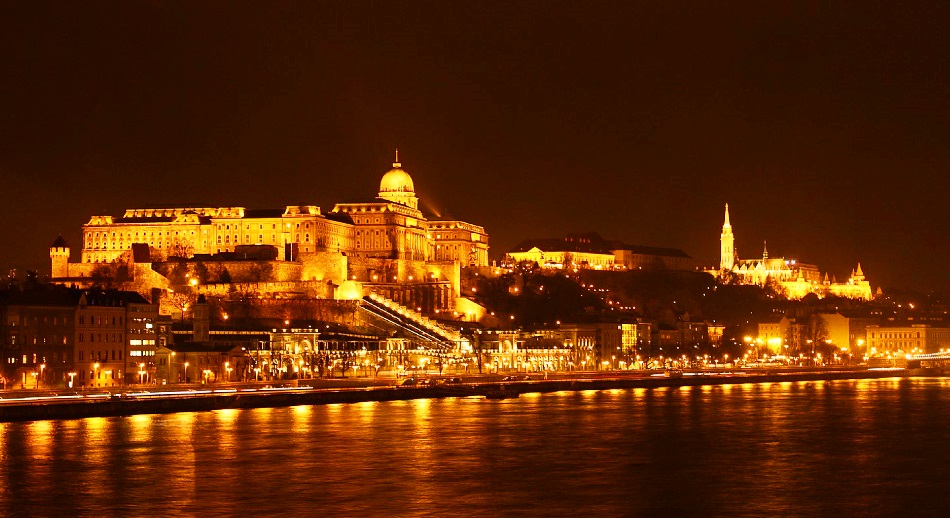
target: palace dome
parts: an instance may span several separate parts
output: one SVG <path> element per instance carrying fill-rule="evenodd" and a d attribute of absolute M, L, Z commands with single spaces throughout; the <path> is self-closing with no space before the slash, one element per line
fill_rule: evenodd
<path fill-rule="evenodd" d="M 382 178 L 380 185 L 380 193 L 393 192 L 414 193 L 414 186 L 410 175 L 401 169 L 401 165 L 398 162 L 393 164 L 394 168 L 387 172 Z"/>

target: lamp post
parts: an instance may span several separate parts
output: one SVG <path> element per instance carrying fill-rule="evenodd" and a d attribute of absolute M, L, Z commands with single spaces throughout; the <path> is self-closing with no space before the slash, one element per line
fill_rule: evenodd
<path fill-rule="evenodd" d="M 225 369 L 227 374 L 227 378 L 226 381 L 230 383 L 230 378 L 232 369 L 230 366 L 230 362 L 226 362 L 225 365 Z"/>
<path fill-rule="evenodd" d="M 45 381 L 44 373 L 46 365 L 43 362 L 40 366 L 40 374 L 39 379 L 37 383 L 37 389 L 38 387 L 39 380 L 40 381 L 46 382 Z"/>
<path fill-rule="evenodd" d="M 67 374 L 70 376 L 69 388 L 73 388 L 74 386 L 74 379 L 77 373 L 75 372 L 71 372 Z"/>
<path fill-rule="evenodd" d="M 189 365 L 189 361 L 188 363 L 187 361 L 183 363 L 183 382 L 187 384 L 187 369 Z"/>
<path fill-rule="evenodd" d="M 139 364 L 139 369 L 138 373 L 140 377 L 140 384 L 144 384 L 144 378 L 145 372 L 144 368 L 145 366 L 144 362 Z"/>
<path fill-rule="evenodd" d="M 97 362 L 93 364 L 94 370 L 93 382 L 93 386 L 97 386 L 98 385 L 97 380 L 98 382 L 98 370 L 100 366 L 101 365 Z"/>

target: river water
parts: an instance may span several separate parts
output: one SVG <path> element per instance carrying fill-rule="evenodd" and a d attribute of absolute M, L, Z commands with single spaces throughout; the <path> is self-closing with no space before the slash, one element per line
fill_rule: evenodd
<path fill-rule="evenodd" d="M 950 515 L 950 379 L 922 378 L 849 381 L 782 383 L 528 394 L 509 400 L 451 399 L 224 411 L 0 424 L 0 516 L 73 516 L 258 515 L 481 516 L 586 515 L 609 516 L 865 516 Z"/>

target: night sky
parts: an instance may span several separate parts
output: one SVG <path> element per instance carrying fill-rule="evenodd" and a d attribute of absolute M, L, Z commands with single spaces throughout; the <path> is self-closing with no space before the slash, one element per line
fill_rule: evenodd
<path fill-rule="evenodd" d="M 372 201 L 397 145 L 424 207 L 485 226 L 496 259 L 523 239 L 589 231 L 633 244 L 681 248 L 697 259 L 717 264 L 723 204 L 729 202 L 740 257 L 759 257 L 765 239 L 771 256 L 796 257 L 844 279 L 859 260 L 874 288 L 948 289 L 948 167 L 950 163 L 950 10 L 947 3 L 795 2 L 729 3 L 728 10 L 715 2 L 422 2 L 4 2 L 0 16 L 0 180 L 0 267 L 49 271 L 48 246 L 61 232 L 79 256 L 80 228 L 94 214 L 120 214 L 126 208 L 165 205 L 276 207 L 314 203 L 328 212 L 336 202 Z"/>

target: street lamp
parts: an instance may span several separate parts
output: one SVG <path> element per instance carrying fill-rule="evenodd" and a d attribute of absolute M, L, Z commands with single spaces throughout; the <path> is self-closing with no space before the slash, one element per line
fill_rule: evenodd
<path fill-rule="evenodd" d="M 75 372 L 71 372 L 67 374 L 70 376 L 69 388 L 73 388 L 74 386 L 74 379 L 77 373 Z"/>
<path fill-rule="evenodd" d="M 39 380 L 43 380 L 45 382 L 44 372 L 46 366 L 43 362 L 40 366 L 40 375 L 39 379 L 37 383 L 37 389 Z"/>
<path fill-rule="evenodd" d="M 183 365 L 183 382 L 187 383 L 187 369 L 189 365 L 189 362 L 185 361 Z"/>
<path fill-rule="evenodd" d="M 225 369 L 227 373 L 227 380 L 229 383 L 230 379 L 231 371 L 234 370 L 230 367 L 230 363 L 226 361 L 225 365 Z"/>
<path fill-rule="evenodd" d="M 140 363 L 139 365 L 139 369 L 138 373 L 140 376 L 140 384 L 144 384 L 144 380 L 145 370 L 144 372 L 145 363 Z"/>
<path fill-rule="evenodd" d="M 98 370 L 100 366 L 101 365 L 97 362 L 93 364 L 94 370 L 93 385 L 97 387 L 98 375 Z"/>

